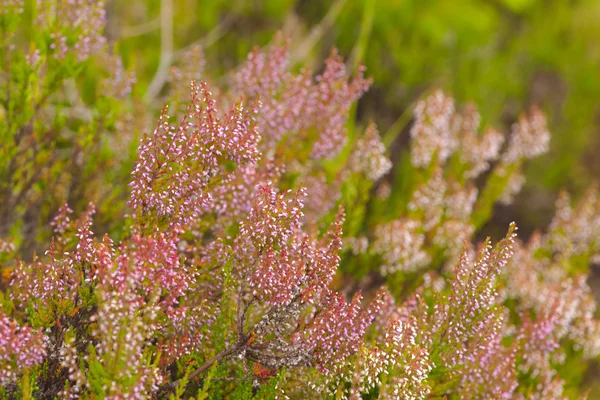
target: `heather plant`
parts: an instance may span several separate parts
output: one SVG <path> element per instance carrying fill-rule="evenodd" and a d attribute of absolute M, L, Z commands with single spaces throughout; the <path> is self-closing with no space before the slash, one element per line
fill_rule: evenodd
<path fill-rule="evenodd" d="M 119 237 L 97 234 L 98 206 L 92 200 L 76 211 L 68 201 L 59 205 L 51 222 L 52 238 L 45 254 L 24 261 L 11 237 L 0 242 L 1 259 L 14 265 L 7 273 L 7 288 L 0 297 L 0 395 L 9 398 L 395 398 L 399 399 L 460 398 L 577 399 L 583 368 L 600 353 L 595 300 L 586 281 L 589 264 L 599 256 L 600 207 L 595 188 L 575 207 L 565 193 L 558 201 L 556 216 L 548 229 L 523 243 L 516 238 L 516 224 L 510 224 L 506 237 L 493 246 L 490 239 L 478 244 L 475 236 L 499 202 L 510 202 L 523 183 L 522 167 L 527 160 L 546 152 L 550 138 L 543 112 L 535 108 L 515 121 L 509 137 L 491 128 L 480 129 L 480 117 L 472 105 L 458 110 L 450 96 L 437 90 L 416 105 L 408 150 L 394 169 L 375 125 L 356 127 L 350 121 L 356 102 L 371 84 L 361 66 L 352 73 L 334 50 L 320 72 L 291 70 L 287 40 L 280 36 L 266 49 L 255 49 L 215 95 L 207 82 L 186 80 L 203 75 L 201 49 L 193 49 L 194 65 L 177 65 L 171 72 L 172 107 L 163 107 L 154 130 L 141 138 L 128 185 L 125 215 L 115 214 Z M 65 40 L 66 53 L 80 42 Z M 181 98 L 186 85 L 188 100 Z"/>
<path fill-rule="evenodd" d="M 111 229 L 110 217 L 121 214 L 127 194 L 123 190 L 110 187 L 107 183 L 126 179 L 117 166 L 130 164 L 133 158 L 128 148 L 135 130 L 125 128 L 127 101 L 134 78 L 123 66 L 119 57 L 103 35 L 105 12 L 103 2 L 45 0 L 36 2 L 4 1 L 0 6 L 1 52 L 0 89 L 3 94 L 0 105 L 0 238 L 12 240 L 15 250 L 22 249 L 22 255 L 30 259 L 34 250 L 43 249 L 49 239 L 46 227 L 59 206 L 66 201 L 78 211 L 82 211 L 90 200 L 99 207 L 99 219 L 104 231 Z"/>

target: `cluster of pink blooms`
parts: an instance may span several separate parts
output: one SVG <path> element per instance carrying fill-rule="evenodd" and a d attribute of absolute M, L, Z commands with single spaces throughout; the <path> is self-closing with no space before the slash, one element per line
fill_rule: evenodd
<path fill-rule="evenodd" d="M 471 241 L 477 225 L 474 214 L 486 209 L 491 210 L 495 201 L 509 202 L 520 189 L 524 180 L 520 167 L 525 159 L 535 157 L 547 151 L 549 138 L 544 115 L 535 107 L 529 117 L 522 116 L 514 126 L 506 151 L 501 153 L 504 136 L 494 129 L 488 128 L 479 134 L 480 117 L 473 105 L 459 112 L 455 108 L 454 101 L 439 90 L 415 105 L 415 122 L 411 130 L 411 161 L 418 181 L 411 193 L 406 214 L 399 219 L 377 226 L 373 234 L 372 250 L 383 257 L 382 272 L 413 271 L 423 268 L 443 253 L 447 269 L 451 269 L 458 260 L 463 244 Z M 476 178 L 494 166 L 487 179 L 491 188 L 484 187 L 481 193 L 477 188 Z M 524 145 L 528 150 L 520 150 Z"/>
<path fill-rule="evenodd" d="M 458 150 L 461 160 L 469 165 L 467 173 L 467 178 L 473 178 L 489 168 L 490 162 L 497 159 L 504 140 L 504 136 L 492 129 L 488 129 L 480 136 L 478 132 L 481 118 L 473 106 L 466 107 L 462 113 L 456 112 L 453 99 L 449 97 L 441 91 L 437 91 L 417 104 L 414 111 L 415 117 L 415 122 L 411 130 L 411 137 L 413 141 L 411 149 L 411 156 L 413 165 L 424 168 L 430 165 L 436 155 L 436 163 L 443 164 Z M 543 114 L 539 115 L 543 119 Z"/>
<path fill-rule="evenodd" d="M 567 339 L 574 342 L 576 348 L 583 350 L 585 357 L 594 357 L 600 354 L 600 322 L 595 318 L 596 304 L 595 298 L 587 281 L 587 276 L 579 271 L 566 269 L 563 265 L 568 265 L 574 260 L 592 260 L 598 252 L 597 236 L 592 233 L 598 226 L 597 212 L 598 208 L 596 189 L 592 187 L 576 209 L 572 209 L 568 198 L 564 193 L 557 201 L 557 211 L 547 235 L 536 234 L 525 244 L 518 246 L 515 256 L 507 268 L 505 295 L 520 300 L 523 311 L 531 311 L 552 317 L 552 338 L 558 342 Z"/>
<path fill-rule="evenodd" d="M 50 46 L 54 51 L 55 57 L 60 60 L 65 58 L 69 52 L 73 52 L 79 61 L 84 61 L 104 48 L 107 39 L 103 36 L 106 17 L 104 2 L 92 0 L 70 0 L 66 1 L 56 0 L 37 0 L 39 13 L 35 16 L 37 23 L 43 27 L 47 26 L 58 32 L 66 28 L 69 36 L 59 33 L 52 35 L 53 42 Z"/>
<path fill-rule="evenodd" d="M 40 332 L 36 331 L 29 327 L 25 326 L 19 326 L 18 323 L 7 316 L 0 309 L 0 348 L 3 350 L 0 353 L 0 385 L 5 385 L 16 380 L 20 374 L 37 364 L 41 363 L 46 355 L 46 337 Z"/>
<path fill-rule="evenodd" d="M 65 204 L 59 211 L 52 223 L 56 237 L 52 241 L 50 248 L 46 253 L 48 261 L 36 260 L 31 264 L 23 262 L 18 262 L 13 273 L 12 295 L 13 299 L 23 304 L 28 304 L 38 301 L 56 303 L 75 302 L 82 279 L 89 279 L 92 273 L 91 269 L 80 269 L 79 265 L 91 263 L 92 245 L 93 241 L 90 229 L 94 208 L 90 205 L 87 211 L 74 221 L 70 219 L 69 215 L 73 211 Z M 71 252 L 67 251 L 67 240 L 71 235 L 78 239 L 75 251 Z"/>
<path fill-rule="evenodd" d="M 286 136 L 286 142 L 309 139 L 314 142 L 310 154 L 315 159 L 330 158 L 336 155 L 346 143 L 347 138 L 345 124 L 351 107 L 369 87 L 371 81 L 363 77 L 364 68 L 360 68 L 355 76 L 348 82 L 345 64 L 335 50 L 325 62 L 325 70 L 313 80 L 309 70 L 303 70 L 299 75 L 294 75 L 287 71 L 289 59 L 288 44 L 279 37 L 267 53 L 255 49 L 234 79 L 236 90 L 246 98 L 261 100 L 262 108 L 258 122 L 263 141 L 263 149 L 270 149 Z"/>
<path fill-rule="evenodd" d="M 137 216 L 142 219 L 148 218 L 152 214 L 157 218 L 168 218 L 173 225 L 189 226 L 192 221 L 211 209 L 212 205 L 211 196 L 207 189 L 227 161 L 240 165 L 255 162 L 259 155 L 256 147 L 259 137 L 254 122 L 256 109 L 246 110 L 241 103 L 236 104 L 225 116 L 220 116 L 215 107 L 215 102 L 205 84 L 197 85 L 193 81 L 192 88 L 191 102 L 178 127 L 170 126 L 166 108 L 162 111 L 157 128 L 152 136 L 147 136 L 140 145 L 138 161 L 132 174 L 132 194 L 130 204 Z"/>
<path fill-rule="evenodd" d="M 460 382 L 454 392 L 462 398 L 523 398 L 523 393 L 528 393 L 527 398 L 561 398 L 562 383 L 551 366 L 550 359 L 558 347 L 556 327 L 565 310 L 554 305 L 548 312 L 541 312 L 533 322 L 526 314 L 522 314 L 523 322 L 517 332 L 510 328 L 502 306 L 502 298 L 496 288 L 498 278 L 504 271 L 511 260 L 515 243 L 514 225 L 505 239 L 493 249 L 487 242 L 475 262 L 470 261 L 467 252 L 463 253 L 450 282 L 450 292 L 440 291 L 428 292 L 425 286 L 398 308 L 391 299 L 387 301 L 381 314 L 392 322 L 386 333 L 384 343 L 388 343 L 389 329 L 395 327 L 405 333 L 397 338 L 404 353 L 400 354 L 394 353 L 393 361 L 389 360 L 389 350 L 385 351 L 378 347 L 362 353 L 361 370 L 356 372 L 354 382 L 362 392 L 376 386 L 382 390 L 400 377 L 403 391 L 394 393 L 390 398 L 426 398 L 432 389 L 453 380 Z M 534 387 L 524 387 L 522 393 L 519 389 L 518 373 L 533 373 L 538 380 Z M 382 379 L 396 364 L 404 368 L 386 379 Z M 501 342 L 511 336 L 513 345 L 507 346 Z M 377 324 L 384 327 L 382 318 Z M 398 389 L 394 384 L 390 389 Z"/>
<path fill-rule="evenodd" d="M 22 0 L 3 0 L 0 4 L 0 14 L 19 14 L 23 13 L 24 9 L 24 1 Z"/>
<path fill-rule="evenodd" d="M 136 81 L 135 74 L 131 71 L 126 70 L 120 57 L 115 55 L 106 55 L 103 59 L 106 65 L 108 76 L 102 80 L 102 94 L 108 97 L 118 99 L 125 99 L 131 92 L 132 88 Z"/>
<path fill-rule="evenodd" d="M 439 90 L 426 99 L 419 102 L 414 109 L 415 122 L 411 130 L 411 137 L 413 141 L 411 152 L 412 163 L 416 166 L 421 167 L 426 167 L 431 163 L 434 156 L 435 155 L 440 163 L 444 163 L 456 149 L 459 144 L 457 137 L 456 127 L 453 122 L 455 110 L 453 99 L 447 96 Z"/>
<path fill-rule="evenodd" d="M 372 244 L 373 251 L 382 254 L 383 260 L 381 268 L 383 274 L 399 271 L 415 271 L 427 265 L 430 260 L 424 249 L 425 235 L 418 232 L 420 227 L 417 221 L 413 220 L 397 220 L 386 224 L 378 226 L 374 233 L 375 238 Z"/>
<path fill-rule="evenodd" d="M 186 61 L 183 65 L 179 65 L 171 67 L 169 76 L 170 90 L 170 98 L 177 101 L 183 101 L 188 99 L 189 95 L 189 84 L 193 81 L 200 81 L 204 79 L 205 57 L 203 48 L 199 45 L 195 45 L 187 51 L 180 58 Z"/>

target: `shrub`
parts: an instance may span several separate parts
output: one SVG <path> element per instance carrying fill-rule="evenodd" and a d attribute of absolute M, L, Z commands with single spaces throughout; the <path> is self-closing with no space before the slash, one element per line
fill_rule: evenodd
<path fill-rule="evenodd" d="M 44 256 L 22 261 L 9 235 L 0 247 L 6 263 L 7 289 L 0 293 L 0 342 L 7 351 L 0 355 L 0 393 L 7 398 L 223 398 L 320 398 L 576 398 L 585 364 L 600 353 L 599 322 L 594 318 L 595 300 L 586 281 L 589 265 L 600 254 L 600 204 L 594 187 L 576 208 L 565 193 L 558 201 L 556 217 L 545 234 L 537 233 L 525 244 L 516 239 L 516 224 L 509 225 L 507 236 L 493 247 L 489 239 L 478 245 L 473 236 L 490 217 L 497 202 L 510 202 L 522 183 L 522 163 L 547 151 L 549 136 L 543 113 L 535 108 L 515 122 L 509 138 L 489 127 L 480 132 L 478 114 L 472 105 L 458 111 L 450 97 L 438 90 L 415 106 L 410 148 L 393 171 L 374 123 L 361 130 L 348 123 L 356 101 L 370 85 L 361 67 L 352 75 L 334 51 L 319 75 L 305 69 L 296 74 L 287 69 L 287 43 L 280 37 L 267 50 L 254 50 L 232 79 L 231 87 L 213 96 L 207 83 L 192 81 L 188 106 L 178 97 L 171 113 L 164 106 L 153 133 L 141 138 L 131 176 L 127 215 L 113 213 L 118 238 L 93 234 L 96 208 L 92 202 L 75 214 L 65 203 L 51 222 L 53 237 Z M 80 42 L 66 38 L 66 53 Z M 22 164 L 19 173 L 30 171 L 31 164 Z"/>

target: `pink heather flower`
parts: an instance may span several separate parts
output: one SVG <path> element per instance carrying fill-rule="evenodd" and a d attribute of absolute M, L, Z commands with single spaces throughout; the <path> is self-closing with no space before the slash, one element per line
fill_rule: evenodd
<path fill-rule="evenodd" d="M 87 0 L 71 0 L 67 1 L 53 0 L 37 0 L 37 14 L 36 23 L 42 27 L 50 27 L 54 30 L 65 32 L 66 36 L 53 34 L 54 43 L 50 47 L 55 50 L 55 57 L 63 60 L 71 50 L 77 57 L 78 61 L 83 62 L 93 55 L 99 54 L 105 47 L 106 39 L 103 35 L 106 18 L 103 1 Z M 74 44 L 69 47 L 67 37 L 72 37 Z"/>
<path fill-rule="evenodd" d="M 335 157 L 346 143 L 345 123 L 351 106 L 368 88 L 370 81 L 364 78 L 362 67 L 349 82 L 345 65 L 334 50 L 326 62 L 325 71 L 312 82 L 310 71 L 305 70 L 296 76 L 287 71 L 289 59 L 288 44 L 280 38 L 265 53 L 256 48 L 250 55 L 234 79 L 234 86 L 238 92 L 251 99 L 261 100 L 262 108 L 258 119 L 259 129 L 263 137 L 262 149 L 271 149 L 287 135 L 292 140 L 309 140 L 313 142 L 311 157 L 316 160 Z M 316 139 L 313 132 L 318 132 Z"/>
<path fill-rule="evenodd" d="M 284 195 L 277 194 L 270 185 L 260 186 L 254 206 L 247 220 L 240 225 L 240 232 L 234 243 L 235 269 L 245 279 L 249 279 L 250 287 L 254 296 L 263 301 L 275 305 L 288 303 L 300 294 L 305 302 L 318 298 L 326 291 L 337 268 L 340 259 L 338 253 L 341 248 L 341 225 L 344 214 L 340 212 L 328 235 L 320 240 L 313 240 L 300 231 L 301 226 L 304 191 L 300 191 L 292 198 L 286 199 Z"/>
<path fill-rule="evenodd" d="M 467 178 L 473 179 L 477 177 L 483 172 L 489 169 L 490 163 L 498 158 L 500 151 L 505 139 L 501 133 L 489 127 L 482 135 L 478 135 L 476 131 L 466 131 L 461 138 L 460 143 L 460 156 L 462 161 L 470 165 L 470 169 L 466 173 Z"/>
<path fill-rule="evenodd" d="M 321 103 L 317 113 L 322 119 L 321 134 L 313 146 L 311 155 L 315 159 L 330 158 L 336 155 L 346 143 L 346 132 L 345 125 L 351 105 L 361 97 L 370 85 L 370 80 L 364 78 L 364 67 L 359 67 L 357 73 L 350 82 L 346 82 L 346 71 L 344 62 L 334 49 L 326 61 L 325 71 L 320 75 L 316 77 L 317 86 L 316 91 L 317 102 Z"/>
<path fill-rule="evenodd" d="M 238 312 L 237 323 L 238 335 L 250 324 L 253 337 L 241 355 L 265 367 L 277 370 L 283 367 L 302 367 L 314 363 L 329 371 L 356 351 L 366 329 L 374 317 L 376 309 L 361 310 L 359 296 L 350 303 L 346 303 L 342 296 L 334 292 L 329 288 L 340 261 L 341 239 L 341 228 L 344 216 L 341 208 L 327 234 L 320 238 L 306 234 L 302 229 L 304 191 L 300 190 L 294 195 L 287 193 L 279 194 L 269 183 L 258 187 L 253 207 L 248 216 L 240 225 L 236 238 L 222 238 L 215 243 L 205 261 L 218 267 L 233 264 L 233 272 L 239 281 L 234 286 L 236 291 Z"/>
<path fill-rule="evenodd" d="M 385 302 L 386 292 L 381 290 L 376 293 L 375 297 L 366 310 L 360 310 L 360 300 L 362 296 L 360 292 L 355 295 L 350 303 L 346 303 L 341 296 L 334 293 L 327 299 L 327 307 L 321 311 L 316 313 L 302 341 L 304 347 L 308 346 L 309 351 L 314 355 L 313 361 L 321 373 L 321 375 L 308 378 L 312 388 L 319 393 L 327 393 L 331 395 L 344 393 L 348 391 L 347 383 L 356 380 L 356 374 L 359 368 L 356 364 L 355 354 L 359 356 L 365 351 L 364 340 L 365 331 L 379 314 Z M 336 311 L 341 318 L 334 318 Z"/>
<path fill-rule="evenodd" d="M 364 173 L 367 178 L 373 181 L 377 181 L 390 170 L 392 166 L 391 161 L 387 158 L 385 147 L 381 140 L 375 124 L 370 123 L 363 137 L 358 140 L 349 161 L 351 171 Z"/>
<path fill-rule="evenodd" d="M 460 138 L 459 153 L 461 161 L 469 166 L 469 170 L 466 173 L 466 177 L 471 179 L 475 178 L 490 167 L 490 162 L 497 159 L 504 141 L 504 136 L 496 130 L 490 128 L 486 129 L 483 134 L 479 134 L 479 130 L 481 118 L 474 105 L 468 105 L 460 114 L 455 114 L 455 124 L 459 126 L 460 132 Z"/>
<path fill-rule="evenodd" d="M 460 372 L 461 383 L 459 391 L 461 398 L 468 399 L 488 398 L 501 399 L 512 399 L 519 384 L 515 367 L 517 352 L 517 347 L 505 347 L 501 342 L 503 334 L 502 324 L 504 320 L 500 317 L 496 317 L 487 327 L 482 327 L 483 332 L 469 348 Z"/>
<path fill-rule="evenodd" d="M 361 236 L 355 237 L 344 237 L 344 248 L 351 251 L 353 255 L 367 254 L 369 246 L 369 239 L 365 236 Z"/>
<path fill-rule="evenodd" d="M 202 326 L 195 324 L 197 315 L 186 313 L 186 307 L 179 307 L 179 300 L 189 289 L 195 274 L 182 264 L 177 247 L 178 237 L 175 231 L 168 234 L 156 232 L 152 236 L 142 237 L 134 235 L 129 243 L 122 243 L 118 252 L 113 252 L 100 248 L 98 252 L 99 265 L 96 273 L 99 278 L 98 283 L 99 308 L 93 318 L 95 322 L 94 335 L 97 339 L 96 349 L 97 357 L 94 361 L 112 374 L 110 386 L 106 389 L 108 397 L 127 394 L 134 398 L 141 398 L 157 390 L 162 379 L 158 373 L 158 368 L 147 364 L 144 352 L 149 340 L 157 335 L 162 338 L 159 348 L 170 361 L 193 348 L 201 336 Z M 198 329 L 196 336 L 183 343 L 170 336 L 187 332 L 180 326 L 187 323 Z M 77 373 L 72 373 L 76 382 Z"/>
<path fill-rule="evenodd" d="M 127 394 L 134 398 L 143 398 L 139 395 L 151 393 L 157 389 L 157 384 L 160 383 L 157 372 L 144 365 L 144 347 L 156 328 L 155 322 L 157 311 L 151 306 L 145 305 L 144 299 L 132 292 L 130 287 L 115 291 L 101 286 L 99 294 L 101 300 L 99 309 L 93 319 L 96 323 L 94 333 L 98 340 L 96 347 L 98 359 L 93 361 L 100 363 L 112 378 L 109 386 L 106 391 L 107 396 L 120 396 Z M 141 390 L 137 397 L 133 395 Z"/>
<path fill-rule="evenodd" d="M 445 218 L 468 222 L 472 214 L 474 205 L 477 199 L 478 191 L 476 187 L 472 185 L 465 187 L 460 186 L 457 182 L 452 182 L 449 186 L 448 192 L 445 198 Z"/>
<path fill-rule="evenodd" d="M 123 99 L 131 93 L 132 88 L 136 81 L 136 77 L 133 71 L 125 69 L 121 58 L 118 54 L 104 56 L 103 60 L 106 64 L 108 73 L 108 76 L 102 80 L 101 85 L 103 95 L 117 99 Z"/>
<path fill-rule="evenodd" d="M 445 250 L 445 254 L 448 259 L 448 265 L 451 266 L 455 265 L 466 241 L 470 240 L 475 230 L 474 226 L 468 222 L 460 220 L 447 220 L 442 223 L 435 231 L 432 242 L 440 248 Z"/>
<path fill-rule="evenodd" d="M 332 292 L 325 302 L 322 310 L 315 316 L 306 330 L 304 339 L 300 339 L 305 347 L 314 355 L 314 361 L 318 367 L 326 371 L 330 367 L 335 365 L 356 352 L 363 340 L 364 332 L 373 320 L 373 315 L 378 310 L 363 311 L 360 304 L 362 297 L 360 293 L 355 295 L 350 303 L 346 303 L 342 296 Z"/>
<path fill-rule="evenodd" d="M 413 141 L 411 148 L 411 159 L 414 166 L 423 168 L 427 167 L 432 161 L 434 154 L 437 154 L 437 159 L 442 165 L 458 147 L 457 133 L 453 121 L 455 109 L 453 100 L 440 91 L 437 91 L 426 99 L 419 102 L 416 106 L 414 111 L 415 117 L 415 122 L 411 130 L 411 137 Z"/>
<path fill-rule="evenodd" d="M 464 380 L 464 383 L 486 390 L 487 396 L 506 398 L 514 387 L 514 380 L 505 380 L 507 371 L 511 371 L 510 355 L 505 353 L 499 343 L 501 335 L 502 319 L 498 305 L 498 294 L 495 288 L 497 276 L 506 266 L 512 255 L 516 227 L 512 223 L 507 237 L 493 249 L 488 240 L 474 264 L 470 262 L 466 251 L 461 257 L 450 283 L 450 292 L 446 297 L 436 293 L 435 301 L 430 308 L 417 293 L 413 301 L 406 302 L 401 313 L 407 318 L 413 315 L 421 326 L 419 342 L 428 348 L 429 352 L 438 351 L 443 367 L 450 369 L 452 375 Z M 462 395 L 476 394 L 467 389 Z M 499 363 L 500 360 L 506 360 L 507 364 Z"/>
<path fill-rule="evenodd" d="M 260 185 L 266 182 L 277 182 L 284 173 L 284 169 L 271 158 L 260 163 L 253 163 L 240 166 L 218 184 L 211 189 L 211 196 L 213 200 L 213 211 L 215 212 L 218 224 L 222 226 L 228 226 L 232 224 L 236 224 L 248 216 L 253 206 L 253 203 L 260 189 Z"/>
<path fill-rule="evenodd" d="M 67 214 L 72 212 L 66 204 L 60 208 L 59 213 L 52 223 L 58 236 L 56 243 L 52 241 L 50 250 L 45 253 L 49 257 L 48 261 L 35 260 L 29 265 L 23 262 L 17 263 L 12 278 L 12 285 L 11 297 L 25 304 L 34 299 L 56 303 L 66 300 L 74 301 L 82 280 L 89 278 L 92 272 L 91 265 L 96 263 L 95 248 L 90 227 L 92 223 L 91 218 L 95 211 L 91 203 L 87 210 L 76 221 L 71 221 Z M 71 254 L 65 247 L 71 235 L 78 240 L 75 249 Z"/>
<path fill-rule="evenodd" d="M 335 205 L 340 198 L 340 187 L 342 183 L 341 179 L 337 178 L 332 182 L 328 182 L 324 173 L 319 173 L 316 175 L 310 175 L 305 177 L 302 184 L 310 195 L 305 198 L 305 216 L 304 220 L 306 224 L 313 224 L 330 211 Z"/>
<path fill-rule="evenodd" d="M 383 274 L 393 273 L 399 271 L 414 271 L 424 267 L 429 263 L 430 259 L 424 248 L 425 237 L 424 234 L 419 232 L 420 225 L 418 221 L 407 219 L 396 220 L 386 224 L 378 226 L 375 230 L 375 237 L 372 244 L 373 251 L 382 255 L 383 259 L 381 270 Z"/>
<path fill-rule="evenodd" d="M 191 90 L 191 102 L 186 113 L 178 127 L 169 125 L 165 107 L 160 117 L 158 126 L 152 137 L 145 137 L 139 149 L 139 157 L 132 175 L 130 204 L 139 219 L 152 212 L 158 217 L 166 216 L 170 217 L 172 225 L 189 225 L 194 219 L 212 208 L 210 193 L 205 189 L 218 174 L 224 162 L 230 161 L 242 165 L 256 162 L 259 156 L 256 146 L 259 139 L 254 122 L 254 110 L 246 111 L 240 102 L 221 118 L 215 108 L 215 102 L 204 83 L 198 86 L 192 81 Z"/>
<path fill-rule="evenodd" d="M 378 184 L 375 194 L 378 199 L 384 200 L 388 199 L 391 194 L 391 186 L 389 182 L 383 181 Z"/>
<path fill-rule="evenodd" d="M 87 263 L 95 261 L 92 259 L 94 251 L 93 245 L 94 243 L 93 238 L 93 233 L 90 228 L 92 224 L 92 218 L 95 213 L 95 209 L 94 205 L 90 203 L 87 209 L 75 223 L 77 231 L 74 235 L 78 240 L 75 251 L 75 261 L 80 264 Z"/>
<path fill-rule="evenodd" d="M 594 254 L 600 253 L 600 213 L 600 201 L 597 187 L 594 185 L 589 188 L 576 208 L 572 208 L 569 196 L 566 192 L 561 192 L 556 202 L 556 213 L 549 227 L 549 233 L 546 238 L 547 245 L 553 252 L 558 252 L 564 257 L 570 257 L 575 255 Z"/>
<path fill-rule="evenodd" d="M 15 250 L 15 246 L 12 239 L 5 240 L 0 238 L 0 255 L 8 254 L 12 254 Z"/>
<path fill-rule="evenodd" d="M 297 293 L 293 293 L 304 273 L 305 266 L 292 258 L 298 250 L 289 243 L 300 230 L 303 204 L 301 198 L 305 196 L 304 191 L 300 191 L 292 198 L 286 199 L 284 195 L 278 194 L 271 185 L 259 186 L 254 205 L 247 219 L 240 224 L 240 231 L 235 243 L 235 268 L 243 279 L 250 279 L 250 286 L 254 295 L 259 299 L 274 304 L 282 304 L 289 303 Z"/>
<path fill-rule="evenodd" d="M 26 61 L 29 67 L 33 69 L 36 69 L 41 59 L 41 53 L 39 49 L 33 49 L 26 57 Z"/>
<path fill-rule="evenodd" d="M 54 229 L 54 232 L 59 238 L 72 228 L 71 220 L 69 216 L 74 211 L 69 208 L 68 204 L 65 203 L 64 205 L 60 207 L 57 214 L 51 223 L 51 225 Z"/>
<path fill-rule="evenodd" d="M 577 349 L 584 349 L 585 357 L 593 357 L 600 353 L 600 341 L 598 337 L 600 322 L 594 316 L 596 301 L 584 275 L 571 274 L 563 267 L 574 256 L 584 260 L 594 254 L 596 243 L 594 229 L 596 223 L 595 212 L 597 201 L 594 188 L 586 195 L 578 208 L 574 210 L 570 206 L 568 196 L 562 194 L 557 201 L 557 211 L 550 228 L 550 232 L 544 236 L 534 235 L 526 246 L 518 246 L 506 274 L 507 283 L 505 290 L 508 297 L 518 299 L 522 310 L 530 310 L 536 313 L 551 313 L 556 316 L 554 336 L 559 340 L 567 335 Z M 555 307 L 558 311 L 549 308 Z"/>
<path fill-rule="evenodd" d="M 27 326 L 19 326 L 17 322 L 7 317 L 0 308 L 0 350 L 0 385 L 3 386 L 15 381 L 23 372 L 38 364 L 41 364 L 46 356 L 46 337 L 40 332 L 38 332 Z"/>
<path fill-rule="evenodd" d="M 553 358 L 559 350 L 559 337 L 558 328 L 563 310 L 561 300 L 551 303 L 547 309 L 539 313 L 534 321 L 526 314 L 521 314 L 522 322 L 516 337 L 522 347 L 522 357 L 518 366 L 521 373 L 526 374 L 533 383 L 529 390 L 524 390 L 529 398 L 536 399 L 563 399 L 564 383 L 552 365 L 557 361 Z"/>
<path fill-rule="evenodd" d="M 12 298 L 22 304 L 27 304 L 32 300 L 57 302 L 65 300 L 73 301 L 77 295 L 77 291 L 81 278 L 81 274 L 77 269 L 75 265 L 75 260 L 67 254 L 65 258 L 60 258 L 55 249 L 54 244 L 52 244 L 48 253 L 50 260 L 46 262 L 36 261 L 29 265 L 22 262 L 18 262 L 12 275 L 11 286 L 14 289 L 10 292 Z"/>
<path fill-rule="evenodd" d="M 528 116 L 522 114 L 517 122 L 513 125 L 511 137 L 510 137 L 507 150 L 502 157 L 505 162 L 509 163 L 514 163 L 520 160 L 533 158 L 547 152 L 550 139 L 550 134 L 547 128 L 546 118 L 542 111 L 537 107 L 533 107 Z"/>
<path fill-rule="evenodd" d="M 279 246 L 285 244 L 296 231 L 300 229 L 302 213 L 303 203 L 301 199 L 306 196 L 305 190 L 301 189 L 295 196 L 290 199 L 285 199 L 284 195 L 278 194 L 270 183 L 260 186 L 254 202 L 254 206 L 247 220 L 243 222 L 240 227 L 240 237 L 250 240 L 252 249 L 258 254 L 262 251 L 272 246 Z"/>
<path fill-rule="evenodd" d="M 326 235 L 318 242 L 309 246 L 302 246 L 301 254 L 306 261 L 305 279 L 302 280 L 306 288 L 303 293 L 303 299 L 309 301 L 320 298 L 325 293 L 327 293 L 328 287 L 332 281 L 339 265 L 341 259 L 339 253 L 342 248 L 342 226 L 345 215 L 341 205 L 335 219 Z"/>

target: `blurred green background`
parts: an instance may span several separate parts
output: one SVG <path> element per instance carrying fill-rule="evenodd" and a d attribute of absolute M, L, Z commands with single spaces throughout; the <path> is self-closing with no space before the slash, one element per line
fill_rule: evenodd
<path fill-rule="evenodd" d="M 318 65 L 333 47 L 337 47 L 352 68 L 361 62 L 368 67 L 367 74 L 375 79 L 372 88 L 360 101 L 357 117 L 360 121 L 375 120 L 395 157 L 407 142 L 411 105 L 428 89 L 439 86 L 455 97 L 459 106 L 473 101 L 480 111 L 484 125 L 492 125 L 507 132 L 520 113 L 536 103 L 547 113 L 552 134 L 551 152 L 528 165 L 526 186 L 513 205 L 496 210 L 494 219 L 484 227 L 482 235 L 501 236 L 510 220 L 519 221 L 522 235 L 527 235 L 535 227 L 546 226 L 552 215 L 557 191 L 563 187 L 578 197 L 600 171 L 599 99 L 600 93 L 600 1 L 536 0 L 340 0 L 336 1 L 304 0 L 201 1 L 193 0 L 108 1 L 108 38 L 116 43 L 127 67 L 135 69 L 138 81 L 134 92 L 158 109 L 168 98 L 168 82 L 155 82 L 157 73 L 172 65 L 186 64 L 181 55 L 195 43 L 204 46 L 206 75 L 215 80 L 241 62 L 255 45 L 264 46 L 271 41 L 275 32 L 281 30 L 292 39 L 292 59 L 299 65 Z"/>

